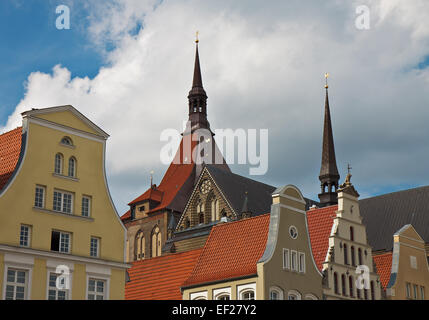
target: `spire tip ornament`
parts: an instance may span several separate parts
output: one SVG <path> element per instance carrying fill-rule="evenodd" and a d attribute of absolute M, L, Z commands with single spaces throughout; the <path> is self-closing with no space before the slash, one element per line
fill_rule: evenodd
<path fill-rule="evenodd" d="M 325 73 L 325 89 L 328 89 L 328 77 L 331 75 L 329 73 Z"/>
<path fill-rule="evenodd" d="M 198 45 L 199 41 L 199 37 L 198 39 L 199 33 L 199 31 L 196 31 L 196 38 L 195 43 L 197 43 Z"/>

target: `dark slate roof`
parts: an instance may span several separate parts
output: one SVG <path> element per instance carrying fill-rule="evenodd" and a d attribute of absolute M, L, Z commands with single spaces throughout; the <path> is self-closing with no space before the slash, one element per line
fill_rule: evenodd
<path fill-rule="evenodd" d="M 233 208 L 233 209 L 237 214 L 241 214 L 247 191 L 248 195 L 247 210 L 254 215 L 257 215 L 269 213 L 271 209 L 272 199 L 272 194 L 277 188 L 227 171 L 219 169 L 219 168 L 212 165 L 207 165 L 207 169 L 214 180 Z M 305 198 L 306 204 L 306 210 L 314 204 L 320 205 L 318 202 L 311 200 Z"/>
<path fill-rule="evenodd" d="M 429 186 L 417 188 L 396 192 L 365 199 L 359 201 L 360 210 L 363 222 L 366 226 L 368 240 L 374 251 L 385 250 L 389 251 L 393 249 L 393 235 L 406 224 L 412 224 L 413 226 L 427 244 L 429 242 Z"/>

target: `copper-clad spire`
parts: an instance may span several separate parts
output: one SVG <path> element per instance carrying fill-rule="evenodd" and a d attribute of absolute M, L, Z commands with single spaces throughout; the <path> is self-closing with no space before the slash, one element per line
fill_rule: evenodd
<path fill-rule="evenodd" d="M 335 150 L 333 137 L 331 120 L 329 104 L 327 79 L 330 74 L 325 74 L 326 82 L 325 88 L 326 92 L 325 103 L 324 126 L 323 135 L 322 158 L 319 179 L 321 183 L 321 192 L 318 196 L 322 205 L 327 205 L 337 204 L 337 196 L 338 182 L 340 177 L 338 171 L 336 163 Z"/>

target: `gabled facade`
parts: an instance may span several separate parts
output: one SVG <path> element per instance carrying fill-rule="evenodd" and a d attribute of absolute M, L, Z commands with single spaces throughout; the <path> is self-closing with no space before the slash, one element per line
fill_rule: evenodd
<path fill-rule="evenodd" d="M 182 287 L 183 299 L 236 300 L 269 299 L 277 300 L 290 299 L 322 299 L 322 275 L 317 268 L 312 257 L 311 248 L 305 217 L 305 208 L 306 202 L 297 188 L 291 185 L 275 190 L 272 196 L 273 202 L 270 213 L 231 222 L 221 223 L 214 226 L 199 258 L 192 272 Z"/>
<path fill-rule="evenodd" d="M 125 229 L 118 216 L 110 196 L 105 173 L 105 153 L 107 134 L 71 106 L 62 106 L 44 109 L 35 109 L 23 113 L 23 126 L 0 136 L 0 153 L 8 155 L 0 160 L 3 181 L 0 190 L 0 299 L 123 299 L 126 270 L 127 266 L 124 262 Z M 62 279 L 63 273 L 70 273 L 63 286 L 56 286 L 56 279 Z"/>
<path fill-rule="evenodd" d="M 364 299 L 378 300 L 382 298 L 382 290 L 379 278 L 374 265 L 371 246 L 367 243 L 366 228 L 360 215 L 358 199 L 359 195 L 350 182 L 351 175 L 347 174 L 346 182 L 338 190 L 338 205 L 330 206 L 319 209 L 310 209 L 307 213 L 311 241 L 313 248 L 313 254 L 324 275 L 323 287 L 324 299 L 345 299 L 349 300 Z M 358 279 L 366 279 L 364 284 Z M 361 276 L 364 271 L 367 277 Z"/>
<path fill-rule="evenodd" d="M 387 299 L 394 300 L 429 300 L 428 296 L 429 280 L 429 268 L 425 248 L 425 243 L 420 235 L 418 234 L 413 226 L 408 224 L 404 226 L 393 235 L 393 251 L 381 254 L 374 257 L 375 262 L 384 288 L 386 292 Z"/>

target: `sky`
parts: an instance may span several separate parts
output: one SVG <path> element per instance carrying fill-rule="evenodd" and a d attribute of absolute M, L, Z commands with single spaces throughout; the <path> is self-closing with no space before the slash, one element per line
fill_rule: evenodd
<path fill-rule="evenodd" d="M 199 31 L 199 49 L 203 83 L 208 96 L 208 118 L 212 128 L 269 129 L 269 166 L 266 175 L 250 177 L 275 186 L 290 184 L 297 185 L 306 197 L 317 199 L 322 142 L 324 99 L 324 73 L 329 72 L 329 97 L 338 168 L 343 182 L 349 162 L 353 176 L 352 181 L 362 198 L 429 184 L 429 125 L 429 2 L 425 0 L 279 1 L 125 0 L 16 0 L 0 2 L 0 134 L 21 125 L 21 112 L 29 109 L 71 104 L 109 134 L 106 163 L 110 190 L 119 214 L 127 211 L 127 204 L 146 190 L 150 183 L 150 171 L 154 170 L 154 182 L 159 184 L 166 169 L 160 160 L 160 151 L 165 142 L 160 141 L 160 133 L 167 128 L 180 130 L 187 117 L 187 95 L 191 87 L 195 47 L 195 30 Z M 70 30 L 57 30 L 56 24 L 58 4 L 70 7 Z M 369 9 L 369 29 L 356 28 L 356 8 L 362 5 Z M 249 165 L 232 165 L 233 172 L 249 176 Z"/>

